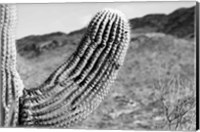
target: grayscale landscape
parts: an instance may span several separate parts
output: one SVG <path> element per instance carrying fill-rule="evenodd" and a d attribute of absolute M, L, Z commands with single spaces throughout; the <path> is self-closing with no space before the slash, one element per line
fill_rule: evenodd
<path fill-rule="evenodd" d="M 149 14 L 142 17 L 129 19 L 131 30 L 131 37 L 129 46 L 125 61 L 114 84 L 112 85 L 112 89 L 106 98 L 97 109 L 84 121 L 72 128 L 81 129 L 123 129 L 146 130 L 196 130 L 196 93 L 195 89 L 196 63 L 196 46 L 194 29 L 195 29 L 194 17 L 195 13 L 195 7 L 191 7 L 189 8 L 181 8 L 174 11 L 169 14 Z M 60 31 L 42 35 L 32 35 L 21 38 L 17 40 L 18 62 L 18 69 L 26 88 L 38 87 L 49 75 L 73 53 L 77 47 L 86 30 L 86 26 L 81 29 L 68 33 L 60 32 Z"/>

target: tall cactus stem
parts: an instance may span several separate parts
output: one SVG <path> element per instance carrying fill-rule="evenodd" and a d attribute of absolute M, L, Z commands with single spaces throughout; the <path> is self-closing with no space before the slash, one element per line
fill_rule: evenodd
<path fill-rule="evenodd" d="M 16 17 L 16 7 L 17 6 L 13 5 L 1 4 L 3 5 L 0 5 L 0 32 L 1 57 L 0 55 L 1 61 L 0 84 L 1 106 L 0 104 L 1 111 L 0 115 L 1 115 L 0 121 L 1 125 L 6 127 L 11 126 L 15 126 L 17 125 L 18 117 L 19 98 L 22 94 L 23 86 L 22 82 L 16 69 L 16 56 L 15 37 Z"/>

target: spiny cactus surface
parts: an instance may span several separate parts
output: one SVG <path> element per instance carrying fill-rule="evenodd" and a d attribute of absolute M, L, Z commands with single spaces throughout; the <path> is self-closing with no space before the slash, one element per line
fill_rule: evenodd
<path fill-rule="evenodd" d="M 122 64 L 127 50 L 129 39 L 129 27 L 127 21 L 121 13 L 117 11 L 107 9 L 97 13 L 90 22 L 86 33 L 82 39 L 76 51 L 72 54 L 70 58 L 53 72 L 45 82 L 38 87 L 29 89 L 24 89 L 22 97 L 20 92 L 23 86 L 15 68 L 16 59 L 16 54 L 13 36 L 14 35 L 12 30 L 14 25 L 15 17 L 9 17 L 1 15 L 1 50 L 2 54 L 1 58 L 2 62 L 1 66 L 1 83 L 2 81 L 1 90 L 2 97 L 1 108 L 7 113 L 13 113 L 10 117 L 14 117 L 13 124 L 21 126 L 44 127 L 69 127 L 83 120 L 98 107 L 109 91 L 110 90 L 110 86 L 115 79 Z M 13 15 L 14 13 L 8 4 L 8 14 Z M 15 105 L 13 111 L 10 106 L 14 103 Z M 1 6 L 2 11 L 7 7 Z M 2 118 L 5 122 L 9 125 L 6 120 Z M 18 101 L 19 96 L 21 96 L 19 102 Z M 10 19 L 7 21 L 3 20 L 5 19 Z M 18 114 L 20 118 L 17 118 Z"/>
<path fill-rule="evenodd" d="M 14 126 L 17 124 L 18 118 L 18 113 L 19 97 L 22 93 L 23 85 L 18 73 L 17 74 L 16 67 L 16 59 L 15 38 L 15 34 L 16 10 L 16 6 L 14 5 L 8 5 L 4 4 L 6 5 L 0 5 L 0 40 L 1 54 L 0 59 L 1 57 L 0 64 L 1 62 L 0 83 L 0 93 L 1 97 L 0 106 L 0 116 L 1 114 L 0 120 L 1 126 L 5 126 L 6 127 L 10 126 Z"/>
<path fill-rule="evenodd" d="M 110 10 L 104 10 L 97 13 L 91 21 L 88 27 L 88 29 L 85 35 L 81 41 L 77 49 L 69 59 L 67 62 L 62 65 L 39 87 L 24 91 L 24 95 L 21 100 L 20 113 L 20 124 L 27 126 L 58 127 L 68 127 L 84 119 L 92 112 L 96 109 L 107 94 L 113 81 L 116 77 L 118 71 L 123 62 L 124 56 L 127 49 L 129 38 L 128 26 L 126 21 L 122 15 L 117 12 Z"/>

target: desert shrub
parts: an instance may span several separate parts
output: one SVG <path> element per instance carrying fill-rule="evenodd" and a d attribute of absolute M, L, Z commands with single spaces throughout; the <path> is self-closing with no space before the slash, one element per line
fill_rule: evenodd
<path fill-rule="evenodd" d="M 154 87 L 155 94 L 157 101 L 159 101 L 162 106 L 161 106 L 163 113 L 164 119 L 162 123 L 163 128 L 161 129 L 172 130 L 195 130 L 196 124 L 196 99 L 195 82 L 192 81 L 187 78 L 180 75 L 174 75 L 167 79 L 159 80 L 155 82 Z"/>

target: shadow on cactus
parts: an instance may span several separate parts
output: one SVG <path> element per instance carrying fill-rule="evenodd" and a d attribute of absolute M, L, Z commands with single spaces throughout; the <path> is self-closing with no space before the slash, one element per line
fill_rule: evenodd
<path fill-rule="evenodd" d="M 1 126 L 10 127 L 10 126 L 45 127 L 70 127 L 83 120 L 98 107 L 110 90 L 110 85 L 113 83 L 122 64 L 128 47 L 129 39 L 129 26 L 127 21 L 124 17 L 122 13 L 110 9 L 106 9 L 97 13 L 92 19 L 88 26 L 87 32 L 82 39 L 76 51 L 72 54 L 70 58 L 59 67 L 47 78 L 45 82 L 38 87 L 29 89 L 24 88 L 23 84 L 16 70 L 16 55 L 14 31 L 16 16 L 15 5 L 8 5 L 0 5 L 0 16 L 1 42 L 1 87 L 0 94 L 2 95 L 2 99 L 0 107 L 1 111 L 1 116 L 0 120 Z"/>

